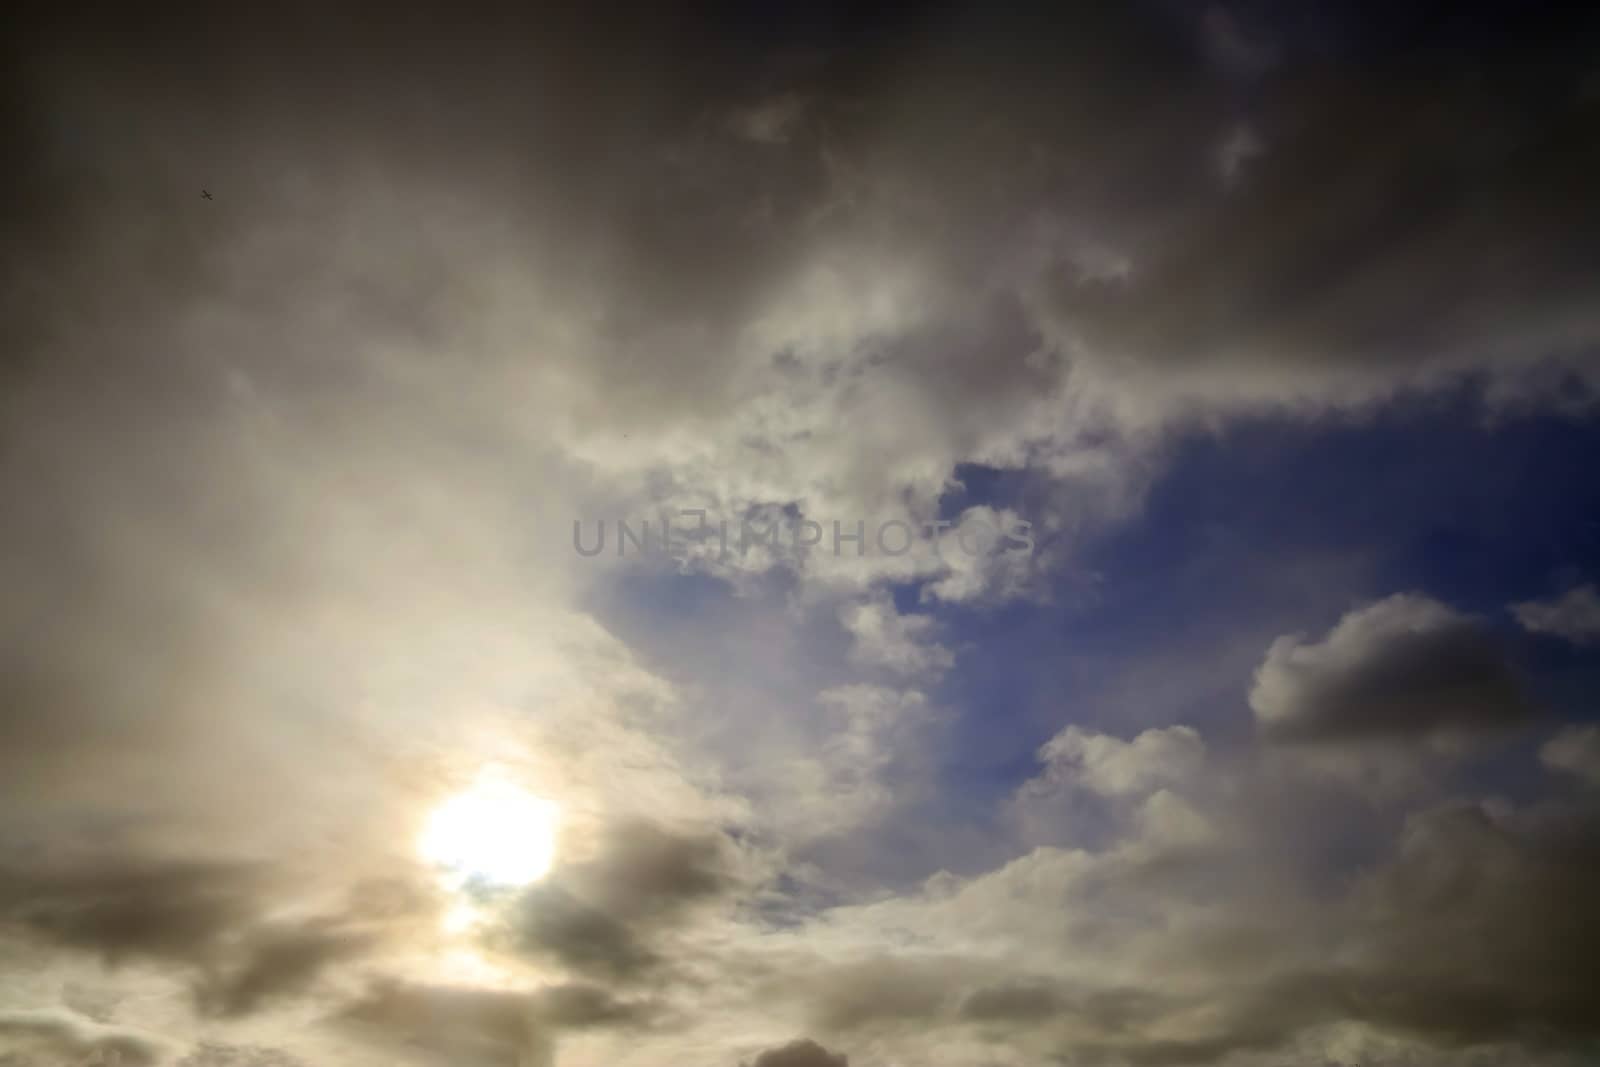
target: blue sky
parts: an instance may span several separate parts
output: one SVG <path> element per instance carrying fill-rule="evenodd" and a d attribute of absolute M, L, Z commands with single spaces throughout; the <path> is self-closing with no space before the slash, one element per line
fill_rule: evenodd
<path fill-rule="evenodd" d="M 1550 721 L 1590 721 L 1600 655 L 1593 649 L 1522 631 L 1509 606 L 1559 593 L 1593 572 L 1600 545 L 1600 490 L 1584 471 L 1600 440 L 1593 422 L 1561 414 L 1493 414 L 1469 387 L 1451 393 L 1313 421 L 1259 417 L 1174 437 L 1135 517 L 1109 525 L 1075 553 L 1074 566 L 1021 601 L 968 605 L 924 600 L 920 581 L 890 585 L 896 607 L 936 619 L 939 641 L 955 651 L 954 666 L 929 692 L 949 713 L 934 756 L 940 786 L 898 825 L 880 829 L 880 874 L 898 883 L 978 861 L 964 835 L 992 827 L 1005 798 L 1038 771 L 1038 747 L 1069 724 L 1122 737 L 1176 724 L 1196 726 L 1216 745 L 1249 746 L 1255 726 L 1247 699 L 1253 676 L 1273 638 L 1286 632 L 1323 633 L 1354 609 L 1394 593 L 1419 593 L 1481 617 L 1505 642 Z M 621 574 L 596 603 L 596 615 L 664 676 L 699 680 L 709 704 L 735 725 L 741 704 L 760 700 L 792 708 L 795 696 L 850 679 L 850 638 L 827 609 L 795 604 L 795 583 L 780 571 L 752 584 L 660 566 Z M 967 464 L 940 500 L 940 515 L 953 519 L 972 506 L 1012 507 L 1022 515 L 1053 486 L 1028 472 Z M 1536 739 L 1529 735 L 1509 753 L 1463 770 L 1480 789 L 1525 793 L 1538 768 Z M 719 664 L 714 681 L 703 676 L 707 662 Z"/>

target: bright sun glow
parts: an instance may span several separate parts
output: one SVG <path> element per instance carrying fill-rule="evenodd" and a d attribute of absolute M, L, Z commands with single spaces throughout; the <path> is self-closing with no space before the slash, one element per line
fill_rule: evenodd
<path fill-rule="evenodd" d="M 443 802 L 429 817 L 418 845 L 423 858 L 463 882 L 474 881 L 497 886 L 518 886 L 544 877 L 553 863 L 559 810 L 556 805 L 505 781 L 485 780 Z"/>

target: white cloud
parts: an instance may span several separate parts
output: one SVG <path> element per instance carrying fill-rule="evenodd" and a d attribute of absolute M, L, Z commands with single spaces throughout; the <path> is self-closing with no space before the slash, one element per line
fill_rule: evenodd
<path fill-rule="evenodd" d="M 954 664 L 952 651 L 930 639 L 935 625 L 930 616 L 900 613 L 889 595 L 881 594 L 866 600 L 846 603 L 839 610 L 841 622 L 853 638 L 851 657 L 865 666 L 879 667 L 907 676 L 927 675 L 932 681 Z"/>
<path fill-rule="evenodd" d="M 1010 508 L 997 509 L 984 505 L 965 509 L 944 536 L 940 553 L 946 573 L 925 587 L 924 598 L 958 603 L 1007 600 L 1025 595 L 1045 570 L 1036 542 L 1040 534 L 1031 529 L 1032 523 Z"/>
<path fill-rule="evenodd" d="M 1129 741 L 1070 725 L 1047 742 L 1037 753 L 1046 770 L 1033 783 L 1055 787 L 1078 787 L 1107 796 L 1142 795 L 1165 787 L 1185 784 L 1201 771 L 1205 758 L 1205 745 L 1197 731 L 1182 725 L 1144 731 Z"/>

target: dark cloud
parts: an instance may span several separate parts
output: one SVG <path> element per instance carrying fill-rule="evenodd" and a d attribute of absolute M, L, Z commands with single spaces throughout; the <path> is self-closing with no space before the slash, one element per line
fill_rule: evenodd
<path fill-rule="evenodd" d="M 385 938 L 384 916 L 357 911 L 292 921 L 271 918 L 271 912 L 289 897 L 284 883 L 260 865 L 198 862 L 110 861 L 103 857 L 92 866 L 54 871 L 0 872 L 0 918 L 39 940 L 100 956 L 110 967 L 143 959 L 179 964 L 191 972 L 198 1006 L 207 1013 L 228 1016 L 249 1014 L 272 998 L 306 991 L 329 964 L 363 954 Z"/>
<path fill-rule="evenodd" d="M 895 909 L 896 922 L 929 934 L 949 928 L 995 935 L 1014 927 L 1022 940 L 1008 959 L 1021 960 L 1034 940 L 1041 955 L 1071 953 L 1071 976 L 1011 971 L 1006 953 L 971 958 L 898 956 L 821 969 L 806 986 L 816 1024 L 840 1030 L 869 1028 L 876 1037 L 928 1030 L 958 1041 L 963 1031 L 1064 1061 L 1123 1067 L 1221 1063 L 1253 1051 L 1313 1063 L 1331 1026 L 1380 1048 L 1408 1047 L 1419 1063 L 1448 1062 L 1470 1050 L 1517 1063 L 1519 1054 L 1578 1055 L 1596 1040 L 1597 1003 L 1592 974 L 1600 923 L 1594 908 L 1600 821 L 1591 803 L 1449 803 L 1420 810 L 1355 868 L 1345 856 L 1338 884 L 1265 838 L 1241 849 L 1265 813 L 1252 810 L 1266 798 L 1255 794 L 1224 821 L 1209 811 L 1235 846 L 1200 858 L 1183 878 L 1128 879 L 1123 872 L 1140 867 L 1137 842 L 1096 854 L 1045 849 L 950 896 L 943 890 L 918 910 Z M 1095 981 L 1103 961 L 1137 972 L 1132 981 Z M 1307 809 L 1296 821 L 1302 837 L 1306 820 L 1325 814 Z M 1318 837 L 1324 847 L 1341 848 L 1329 833 Z"/>
<path fill-rule="evenodd" d="M 7 917 L 29 931 L 62 945 L 95 953 L 113 965 L 136 956 L 192 963 L 203 962 L 227 933 L 248 927 L 255 919 L 262 900 L 263 873 L 259 867 L 216 863 L 160 863 L 136 861 L 124 864 L 105 861 L 89 868 L 59 872 L 7 872 L 0 882 L 0 905 Z"/>
<path fill-rule="evenodd" d="M 1044 312 L 1086 366 L 1128 390 L 1129 404 L 1157 412 L 1188 400 L 1216 408 L 1353 403 L 1475 372 L 1517 380 L 1543 360 L 1564 360 L 1590 374 L 1598 321 L 1583 294 L 1595 284 L 1600 262 L 1578 233 L 1600 233 L 1600 215 L 1585 191 L 1600 175 L 1600 156 L 1594 148 L 1595 107 L 1579 90 L 1583 62 L 1572 47 L 1539 36 L 1496 40 L 1496 79 L 1486 82 L 1479 49 L 1384 56 L 1358 70 L 1288 56 L 1245 117 L 1255 152 L 1225 189 L 1192 181 L 1156 204 L 1115 204 L 1108 230 L 1121 236 L 1130 269 L 1114 278 L 1088 278 L 1069 261 L 1041 288 Z M 1131 210 L 1145 214 L 1143 235 L 1138 224 L 1117 217 Z"/>
<path fill-rule="evenodd" d="M 424 986 L 393 982 L 376 988 L 363 1000 L 349 1007 L 344 1014 L 352 1022 L 375 1029 L 383 1038 L 420 1046 L 450 1057 L 452 1062 L 489 1065 L 496 1067 L 542 1067 L 551 1062 L 553 1043 L 551 1032 L 535 1014 L 534 1005 L 526 994 L 467 988 Z"/>
<path fill-rule="evenodd" d="M 1329 1022 L 1356 1023 L 1439 1050 L 1495 1046 L 1580 1051 L 1600 1037 L 1600 1000 L 1592 983 L 1594 953 L 1600 948 L 1600 918 L 1585 903 L 1597 889 L 1600 825 L 1593 808 L 1542 807 L 1494 811 L 1475 804 L 1451 804 L 1412 816 L 1393 853 L 1363 879 L 1348 899 L 1303 916 L 1301 922 L 1333 923 L 1348 963 L 1263 974 L 1235 989 L 1145 1006 L 1155 1008 L 1114 1042 L 1090 1038 L 1084 1051 L 1105 1055 L 1109 1061 L 1151 1065 L 1218 1062 L 1235 1051 L 1284 1047 L 1295 1037 Z M 1162 1042 L 1136 1036 L 1183 1018 L 1201 1003 L 1218 1022 L 1211 1035 Z"/>
<path fill-rule="evenodd" d="M 1160 1027 L 1196 1008 L 1196 999 L 1132 986 L 1108 985 L 1014 973 L 1005 961 L 979 958 L 942 957 L 929 959 L 884 958 L 842 967 L 825 967 L 809 986 L 807 1006 L 815 1025 L 836 1032 L 865 1029 L 894 1032 L 923 1028 L 974 1027 L 996 1040 L 1059 1043 L 1068 1032 L 1074 1054 L 1087 1054 L 1097 1044 L 1129 1048 L 1139 1044 L 1139 1033 Z"/>
<path fill-rule="evenodd" d="M 271 997 L 308 988 L 325 968 L 336 962 L 362 954 L 379 940 L 372 932 L 347 929 L 336 922 L 312 921 L 290 927 L 272 923 L 249 934 L 243 947 L 231 953 L 238 959 L 202 984 L 198 991 L 202 1009 L 215 1014 L 230 1016 L 249 1014 Z"/>
<path fill-rule="evenodd" d="M 1015 982 L 976 989 L 963 1000 L 959 1010 L 962 1017 L 978 1022 L 1001 1022 L 1034 1021 L 1051 1017 L 1062 1011 L 1064 1004 L 1060 991 L 1052 984 Z"/>
<path fill-rule="evenodd" d="M 627 917 L 658 917 L 731 890 L 737 886 L 730 844 L 720 835 L 713 833 L 675 833 L 651 822 L 634 819 L 612 826 L 603 834 L 597 859 L 564 875 L 604 902 L 609 911 Z"/>
<path fill-rule="evenodd" d="M 579 1029 L 608 1026 L 640 1025 L 647 1022 L 655 1015 L 655 1007 L 647 1002 L 622 1000 L 601 986 L 574 983 L 543 988 L 531 997 L 531 1007 L 535 1016 L 555 1027 Z"/>
<path fill-rule="evenodd" d="M 251 212 L 287 207 L 273 177 L 300 161 L 307 180 L 344 195 L 358 177 L 468 191 L 499 210 L 508 232 L 564 250 L 563 274 L 541 279 L 590 309 L 600 334 L 570 369 L 568 398 L 585 418 L 657 423 L 708 418 L 731 402 L 739 334 L 823 252 L 837 247 L 884 254 L 975 294 L 879 353 L 891 394 L 918 394 L 948 419 L 1001 418 L 1060 388 L 1069 363 L 1124 394 L 1127 408 L 1163 408 L 1188 392 L 1211 404 L 1352 399 L 1414 382 L 1440 369 L 1469 371 L 1581 353 L 1596 327 L 1584 300 L 1597 264 L 1577 234 L 1597 229 L 1589 189 L 1597 166 L 1572 54 L 1513 50 L 1492 90 L 1473 51 L 1409 68 L 1390 56 L 1356 74 L 1282 54 L 1246 116 L 1205 55 L 1240 32 L 1190 29 L 1133 12 L 1085 11 L 1041 17 L 952 9 L 917 19 L 915 47 L 872 35 L 806 64 L 780 64 L 782 48 L 754 47 L 738 30 L 663 11 L 624 29 L 574 16 L 529 20 L 507 15 L 421 43 L 406 24 L 360 28 L 363 78 L 341 80 L 351 25 L 303 17 L 199 32 L 209 19 L 158 19 L 90 68 L 31 63 L 22 72 L 46 88 L 31 158 L 60 174 L 105 171 L 74 221 L 79 237 L 137 208 L 175 209 L 179 175 L 213 172 Z M 383 276 L 342 282 L 354 315 L 397 331 L 446 330 L 471 309 L 471 290 L 448 249 L 392 232 L 372 235 L 394 250 Z M 185 281 L 202 285 L 216 230 L 186 220 L 182 238 L 147 250 Z M 1208 161 L 1246 119 L 1261 147 L 1233 188 L 1219 188 Z M 740 137 L 740 115 L 786 115 L 781 136 Z M 151 136 L 117 134 L 102 110 L 115 108 Z M 71 56 L 75 25 L 37 37 Z M 37 179 L 32 194 L 61 209 L 62 185 Z M 1092 260 L 1127 261 L 1112 281 Z M 603 78 L 584 56 L 607 55 Z M 173 53 L 190 60 L 164 80 Z M 1051 344 L 1057 359 L 1029 358 Z"/>
<path fill-rule="evenodd" d="M 1402 737 L 1501 728 L 1524 719 L 1532 709 L 1504 652 L 1481 621 L 1420 596 L 1397 595 L 1347 614 L 1321 642 L 1309 643 L 1297 635 L 1277 639 L 1258 671 L 1249 701 L 1267 738 L 1288 742 L 1330 742 Z"/>
<path fill-rule="evenodd" d="M 520 953 L 548 956 L 574 972 L 619 980 L 637 979 L 658 966 L 662 958 L 644 943 L 644 936 L 626 922 L 582 900 L 558 884 L 535 886 L 523 894 L 512 917 L 509 948 Z"/>
<path fill-rule="evenodd" d="M 512 951 L 551 957 L 576 973 L 623 981 L 639 979 L 666 963 L 660 941 L 670 940 L 673 927 L 686 910 L 729 893 L 738 886 L 731 845 L 719 835 L 708 833 L 675 833 L 643 820 L 629 820 L 609 826 L 601 833 L 596 856 L 587 861 L 563 865 L 544 881 L 522 892 L 502 933 Z"/>
<path fill-rule="evenodd" d="M 848 1067 L 849 1061 L 847 1055 L 831 1052 L 813 1040 L 802 1038 L 776 1048 L 766 1050 L 757 1055 L 750 1067 Z"/>
<path fill-rule="evenodd" d="M 381 983 L 343 1013 L 347 1020 L 377 1030 L 385 1039 L 422 1046 L 454 1058 L 450 1061 L 525 1067 L 549 1063 L 558 1033 L 564 1030 L 638 1026 L 652 1018 L 656 1010 L 649 1004 L 619 1000 L 602 987 L 578 984 L 550 986 L 531 992 L 428 985 L 393 981 Z"/>
<path fill-rule="evenodd" d="M 1600 1001 L 1593 978 L 1600 941 L 1600 916 L 1592 906 L 1600 887 L 1600 814 L 1593 807 L 1539 806 L 1520 810 L 1456 802 L 1411 817 L 1394 860 L 1371 877 L 1356 896 L 1363 924 L 1382 966 L 1362 1008 L 1387 1025 L 1423 1033 L 1432 1041 L 1456 1046 L 1492 1040 L 1548 1040 L 1569 1046 L 1600 1038 Z"/>
<path fill-rule="evenodd" d="M 833 1033 L 884 1023 L 925 1021 L 941 1017 L 961 979 L 957 960 L 929 961 L 886 956 L 853 964 L 829 968 L 816 976 L 808 987 L 808 1014 L 816 1027 Z"/>
<path fill-rule="evenodd" d="M 1275 978 L 1240 984 L 1217 971 L 1218 988 L 1209 994 L 1160 992 L 1131 986 L 1096 986 L 1079 982 L 1024 976 L 994 979 L 997 961 L 946 959 L 918 964 L 902 960 L 860 968 L 828 972 L 818 986 L 825 990 L 840 983 L 839 1002 L 849 998 L 850 1011 L 818 1016 L 818 1024 L 847 1029 L 873 1027 L 881 1034 L 931 1029 L 956 1034 L 969 1027 L 989 1040 L 1012 1044 L 1070 1063 L 1162 1066 L 1167 1065 L 1214 1063 L 1238 1052 L 1281 1047 L 1303 1029 L 1339 1015 L 1316 1001 L 1291 992 L 1268 1005 Z M 921 992 L 906 994 L 907 983 Z"/>

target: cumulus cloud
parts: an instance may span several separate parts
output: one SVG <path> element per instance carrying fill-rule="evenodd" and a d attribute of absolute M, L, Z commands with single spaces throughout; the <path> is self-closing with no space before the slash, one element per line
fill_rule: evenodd
<path fill-rule="evenodd" d="M 1361 1009 L 1384 1024 L 1410 1029 L 1451 1047 L 1521 1040 L 1540 1030 L 1567 1042 L 1592 1041 L 1596 1035 L 1595 996 L 1585 962 L 1595 950 L 1600 932 L 1585 908 L 1577 904 L 1596 890 L 1597 822 L 1593 809 L 1554 806 L 1524 809 L 1457 803 L 1415 814 L 1408 821 L 1393 859 L 1363 886 L 1355 899 L 1368 941 L 1369 965 L 1382 971 L 1364 977 L 1372 990 Z M 1470 949 L 1462 939 L 1470 929 L 1486 933 Z"/>
<path fill-rule="evenodd" d="M 1212 789 L 1217 783 L 1203 780 L 1207 747 L 1197 731 L 1187 726 L 1148 729 L 1128 741 L 1074 725 L 1065 727 L 1035 753 L 1042 769 L 1017 787 L 1008 810 L 1014 825 L 1029 843 L 1081 843 L 1128 832 L 1157 852 L 1187 837 L 1196 842 L 1211 835 L 1205 819 L 1195 813 L 1185 796 Z"/>
<path fill-rule="evenodd" d="M 1045 767 L 1044 780 L 1053 784 L 1074 785 L 1107 796 L 1122 796 L 1145 793 L 1161 787 L 1184 783 L 1201 769 L 1206 748 L 1196 729 L 1182 725 L 1146 730 L 1129 741 L 1070 725 L 1040 748 L 1038 755 Z"/>
<path fill-rule="evenodd" d="M 1043 569 L 1041 560 L 1034 555 L 1035 541 L 1030 522 L 1013 510 L 980 506 L 967 509 L 956 519 L 949 540 L 956 542 L 942 549 L 947 572 L 925 588 L 925 598 L 957 603 L 985 600 L 1004 600 L 1024 595 Z"/>
<path fill-rule="evenodd" d="M 1322 1062 L 1354 1047 L 1441 1065 L 1466 1054 L 1514 1058 L 1527 1041 L 1550 1050 L 1552 1063 L 1593 1039 L 1595 999 L 1584 974 L 1595 926 L 1579 902 L 1593 887 L 1594 813 L 1585 807 L 1457 803 L 1414 811 L 1348 893 L 1333 893 L 1288 875 L 1294 864 L 1282 854 L 1248 852 L 1248 874 L 1237 870 L 1251 823 L 1248 809 L 1235 810 L 1226 831 L 1234 845 L 1187 854 L 1180 866 L 1133 841 L 1096 852 L 1046 848 L 972 879 L 939 878 L 918 895 L 847 910 L 837 928 L 939 944 L 946 954 L 899 954 L 820 968 L 811 993 L 815 1022 L 867 1036 L 936 1028 L 955 1046 L 966 1028 L 1005 1035 L 1006 1045 L 1038 1055 L 1126 1064 Z"/>
<path fill-rule="evenodd" d="M 1302 636 L 1284 636 L 1274 641 L 1256 675 L 1249 702 L 1260 728 L 1268 738 L 1284 742 L 1325 743 L 1473 732 L 1513 725 L 1529 715 L 1530 707 L 1510 664 L 1483 622 L 1420 595 L 1398 594 L 1346 614 L 1321 641 L 1309 642 Z"/>
<path fill-rule="evenodd" d="M 1523 602 L 1513 605 L 1512 610 L 1520 624 L 1530 632 L 1548 634 L 1563 638 L 1576 644 L 1593 644 L 1600 640 L 1600 594 L 1593 585 L 1580 585 L 1551 600 Z"/>

